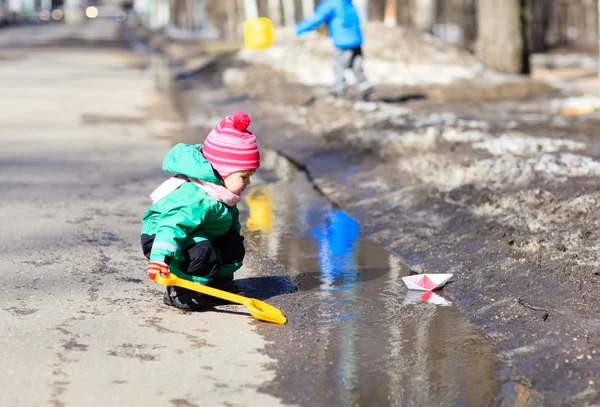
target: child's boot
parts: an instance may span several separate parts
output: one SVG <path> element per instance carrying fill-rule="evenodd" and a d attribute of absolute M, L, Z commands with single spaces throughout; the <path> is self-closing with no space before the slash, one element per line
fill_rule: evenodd
<path fill-rule="evenodd" d="M 184 288 L 169 286 L 166 289 L 163 300 L 164 304 L 171 306 L 187 311 L 199 311 L 206 307 L 206 302 L 201 294 Z"/>

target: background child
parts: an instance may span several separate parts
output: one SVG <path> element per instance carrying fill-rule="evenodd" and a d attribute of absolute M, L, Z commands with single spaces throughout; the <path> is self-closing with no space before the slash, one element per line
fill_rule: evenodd
<path fill-rule="evenodd" d="M 148 275 L 152 280 L 157 273 L 173 272 L 178 277 L 239 294 L 240 290 L 233 281 L 233 273 L 241 267 L 245 252 L 243 238 L 240 234 L 239 212 L 236 206 L 240 199 L 240 195 L 250 183 L 250 179 L 260 164 L 259 152 L 255 136 L 247 130 L 251 119 L 244 113 L 238 111 L 222 120 L 208 135 L 203 145 L 176 144 L 168 153 L 163 161 L 163 170 L 177 175 L 166 181 L 151 194 L 153 203 L 143 216 L 141 241 L 144 254 L 149 260 Z M 181 309 L 193 311 L 202 309 L 206 304 L 201 293 L 178 287 L 167 287 L 164 297 L 164 303 Z"/>
<path fill-rule="evenodd" d="M 357 85 L 357 99 L 366 101 L 374 89 L 363 72 L 362 36 L 359 18 L 355 7 L 351 0 L 322 0 L 316 8 L 314 15 L 298 23 L 296 32 L 297 36 L 312 30 L 324 23 L 328 23 L 329 34 L 335 47 L 334 54 L 334 66 L 335 82 L 331 94 L 342 97 L 346 91 L 346 85 L 344 76 L 345 70 L 351 68 L 356 79 Z"/>

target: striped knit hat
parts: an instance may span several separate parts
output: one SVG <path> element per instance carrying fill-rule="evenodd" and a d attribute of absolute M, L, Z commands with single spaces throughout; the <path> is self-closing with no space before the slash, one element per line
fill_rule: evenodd
<path fill-rule="evenodd" d="M 208 135 L 202 148 L 202 153 L 222 178 L 225 178 L 232 173 L 247 170 L 256 170 L 260 165 L 260 158 L 256 138 L 247 128 L 251 121 L 248 115 L 241 111 L 236 111 L 230 116 L 225 117 Z"/>

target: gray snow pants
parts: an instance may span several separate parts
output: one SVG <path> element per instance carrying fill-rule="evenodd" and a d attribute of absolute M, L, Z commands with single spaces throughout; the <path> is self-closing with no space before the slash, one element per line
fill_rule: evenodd
<path fill-rule="evenodd" d="M 361 91 L 372 87 L 371 86 L 364 73 L 363 68 L 363 60 L 362 49 L 359 45 L 358 47 L 345 49 L 335 48 L 334 55 L 334 66 L 335 82 L 332 91 L 335 94 L 344 94 L 346 90 L 346 82 L 344 76 L 346 69 L 352 69 L 354 75 L 356 80 L 358 90 Z"/>

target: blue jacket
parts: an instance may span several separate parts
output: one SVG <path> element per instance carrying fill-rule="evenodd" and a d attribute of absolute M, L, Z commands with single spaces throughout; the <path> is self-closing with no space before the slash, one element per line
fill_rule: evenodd
<path fill-rule="evenodd" d="M 324 23 L 328 23 L 329 34 L 336 48 L 353 48 L 361 45 L 363 40 L 361 31 L 359 18 L 356 9 L 351 0 L 322 0 L 316 8 L 314 14 L 309 18 L 305 19 L 298 23 L 296 33 L 298 35 L 312 30 Z"/>

